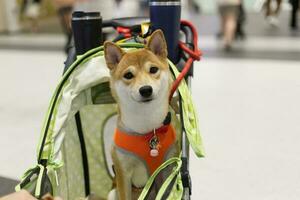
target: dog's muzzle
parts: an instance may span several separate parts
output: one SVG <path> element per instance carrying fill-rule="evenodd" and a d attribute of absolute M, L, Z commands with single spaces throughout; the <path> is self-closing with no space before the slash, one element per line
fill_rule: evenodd
<path fill-rule="evenodd" d="M 139 91 L 140 95 L 145 98 L 147 98 L 151 97 L 151 96 L 153 92 L 153 88 L 151 86 L 147 85 L 142 87 L 139 89 Z"/>

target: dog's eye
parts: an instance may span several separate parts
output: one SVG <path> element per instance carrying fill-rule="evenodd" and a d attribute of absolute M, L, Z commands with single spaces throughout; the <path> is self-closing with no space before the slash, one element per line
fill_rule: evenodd
<path fill-rule="evenodd" d="M 157 73 L 159 69 L 157 68 L 159 67 L 151 67 L 150 69 L 150 73 L 153 74 Z"/>
<path fill-rule="evenodd" d="M 135 76 L 130 72 L 126 72 L 128 73 L 125 73 L 123 77 L 124 77 L 124 78 L 129 80 L 133 78 Z"/>

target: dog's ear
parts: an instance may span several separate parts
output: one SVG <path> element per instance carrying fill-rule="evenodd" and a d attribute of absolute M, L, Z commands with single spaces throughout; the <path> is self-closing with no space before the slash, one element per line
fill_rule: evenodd
<path fill-rule="evenodd" d="M 110 42 L 105 42 L 104 45 L 104 54 L 106 62 L 107 65 L 110 70 L 115 70 L 115 69 L 119 63 L 121 59 L 125 53 L 124 52 L 119 46 L 114 43 Z"/>
<path fill-rule="evenodd" d="M 167 58 L 167 46 L 165 38 L 163 32 L 160 30 L 156 30 L 150 37 L 150 39 L 148 40 L 146 48 L 152 51 L 155 55 L 165 58 Z"/>

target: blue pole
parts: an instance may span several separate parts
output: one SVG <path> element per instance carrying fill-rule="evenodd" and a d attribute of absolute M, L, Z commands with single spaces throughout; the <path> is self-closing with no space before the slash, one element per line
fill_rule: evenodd
<path fill-rule="evenodd" d="M 180 58 L 179 55 L 179 50 L 178 46 L 180 26 L 181 10 L 181 1 L 179 0 L 150 0 L 149 4 L 150 10 L 150 18 L 151 24 L 154 30 L 158 29 L 162 30 L 165 36 L 168 48 L 168 57 L 173 63 L 177 64 Z"/>

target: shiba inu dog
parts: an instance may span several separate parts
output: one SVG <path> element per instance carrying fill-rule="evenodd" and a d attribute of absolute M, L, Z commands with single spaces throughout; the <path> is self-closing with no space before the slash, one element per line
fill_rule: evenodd
<path fill-rule="evenodd" d="M 145 48 L 125 52 L 118 46 L 111 42 L 105 42 L 104 47 L 105 59 L 111 75 L 110 85 L 112 94 L 117 102 L 118 108 L 118 118 L 117 127 L 114 136 L 114 142 L 111 153 L 116 175 L 116 188 L 110 192 L 108 199 L 113 199 L 126 200 L 137 199 L 139 194 L 150 176 L 155 170 L 159 166 L 167 159 L 174 156 L 178 151 L 175 132 L 173 128 L 170 124 L 170 114 L 168 114 L 169 101 L 169 97 L 171 86 L 171 76 L 169 69 L 167 58 L 167 46 L 162 31 L 156 30 L 150 37 Z"/>

